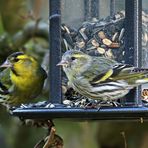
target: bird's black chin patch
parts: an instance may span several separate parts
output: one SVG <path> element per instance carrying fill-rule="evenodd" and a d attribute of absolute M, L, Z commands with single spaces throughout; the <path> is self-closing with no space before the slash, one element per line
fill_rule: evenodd
<path fill-rule="evenodd" d="M 14 74 L 17 76 L 19 76 L 19 75 L 16 71 L 12 65 L 11 70 L 13 73 Z"/>

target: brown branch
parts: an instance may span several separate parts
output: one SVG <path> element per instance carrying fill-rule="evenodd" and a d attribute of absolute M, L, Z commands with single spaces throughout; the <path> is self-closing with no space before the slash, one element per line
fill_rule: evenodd
<path fill-rule="evenodd" d="M 42 145 L 43 147 L 44 143 L 45 143 L 44 138 L 40 140 L 34 147 L 35 148 L 41 148 Z"/>
<path fill-rule="evenodd" d="M 48 41 L 48 24 L 40 20 L 36 20 L 38 21 L 32 21 L 25 25 L 25 26 L 22 31 L 19 32 L 15 34 L 12 38 L 13 47 L 16 48 L 22 47 L 24 44 L 32 38 L 35 37 L 39 37 L 44 39 Z"/>
<path fill-rule="evenodd" d="M 50 133 L 50 135 L 45 138 L 46 143 L 45 144 L 43 147 L 44 148 L 48 148 L 52 145 L 54 140 L 54 136 L 56 131 L 54 127 L 52 127 Z"/>
<path fill-rule="evenodd" d="M 40 18 L 41 10 L 43 3 L 43 1 L 41 0 L 37 0 L 35 1 L 34 2 L 33 10 L 36 21 L 37 20 Z"/>

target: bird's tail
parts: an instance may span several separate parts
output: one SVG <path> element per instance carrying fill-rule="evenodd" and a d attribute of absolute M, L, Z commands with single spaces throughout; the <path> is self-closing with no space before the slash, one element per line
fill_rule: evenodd
<path fill-rule="evenodd" d="M 143 84 L 148 83 L 148 71 L 143 73 L 142 73 L 138 76 L 139 78 L 134 82 L 137 84 Z"/>
<path fill-rule="evenodd" d="M 120 75 L 116 78 L 114 79 L 118 80 L 123 79 L 127 81 L 128 83 L 129 84 L 137 86 L 143 84 L 148 83 L 148 69 L 140 68 L 135 68 L 131 70 L 130 69 L 130 73 L 128 69 L 126 70 L 127 69 L 123 70 L 126 71 Z"/>

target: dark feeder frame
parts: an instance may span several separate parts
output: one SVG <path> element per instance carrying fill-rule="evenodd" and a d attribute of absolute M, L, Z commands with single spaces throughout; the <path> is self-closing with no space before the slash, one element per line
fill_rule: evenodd
<path fill-rule="evenodd" d="M 99 109 L 94 109 L 72 108 L 67 108 L 62 105 L 61 77 L 61 68 L 55 65 L 60 61 L 61 55 L 61 0 L 49 0 L 50 12 L 50 18 L 49 16 L 50 21 L 49 32 L 50 54 L 50 71 L 49 75 L 50 81 L 50 95 L 49 93 L 50 102 L 56 106 L 53 108 L 23 108 L 25 109 L 19 108 L 13 110 L 13 115 L 26 119 L 46 119 L 65 118 L 91 120 L 133 120 L 148 119 L 148 108 L 143 106 L 140 97 L 140 88 L 133 89 L 126 97 L 126 105 L 123 107 L 102 107 L 98 110 Z M 126 16 L 125 21 L 125 63 L 134 65 L 139 67 L 141 66 L 142 50 L 141 40 L 142 24 L 141 18 L 142 10 L 142 0 L 125 0 L 125 12 Z M 96 1 L 99 5 L 99 0 L 84 0 L 85 11 L 84 13 L 85 21 L 90 17 L 96 16 L 95 17 L 99 16 L 98 8 L 94 4 Z M 115 11 L 115 0 L 110 0 L 110 15 L 113 15 Z M 87 8 L 91 7 L 91 9 Z"/>

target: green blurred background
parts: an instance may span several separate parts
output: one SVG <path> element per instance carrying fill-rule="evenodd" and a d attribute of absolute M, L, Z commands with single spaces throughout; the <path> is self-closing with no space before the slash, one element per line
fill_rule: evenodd
<path fill-rule="evenodd" d="M 8 0 L 0 0 L 0 62 L 2 63 L 7 56 L 11 53 L 17 51 L 23 51 L 34 56 L 42 63 L 44 68 L 48 71 L 48 62 L 47 58 L 48 48 L 48 27 L 49 23 L 48 21 L 49 7 L 48 0 L 14 0 L 16 1 Z M 131 122 L 127 121 L 72 121 L 66 120 L 54 120 L 57 134 L 63 138 L 64 142 L 64 148 L 120 148 L 124 147 L 133 148 L 148 148 L 148 124 L 145 120 L 142 124 L 140 120 Z M 3 106 L 0 106 L 0 148 L 33 148 L 36 143 L 43 137 L 44 137 L 47 131 L 45 129 L 32 127 L 28 127 L 21 125 L 21 122 L 17 118 L 10 115 Z M 62 22 L 76 28 L 83 23 L 83 0 L 62 0 Z M 100 0 L 101 6 L 100 17 L 106 17 L 109 13 L 109 0 Z M 124 0 L 116 0 L 117 4 L 116 11 L 124 9 Z M 45 86 L 44 94 L 44 98 L 48 98 L 48 90 Z M 144 9 L 146 9 L 148 5 L 148 2 L 145 0 Z"/>

